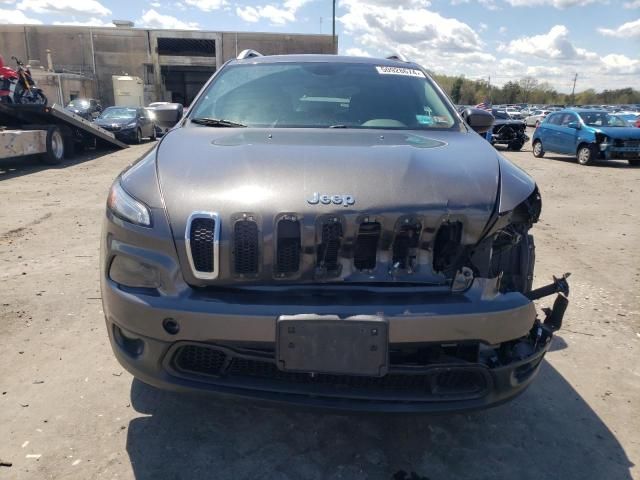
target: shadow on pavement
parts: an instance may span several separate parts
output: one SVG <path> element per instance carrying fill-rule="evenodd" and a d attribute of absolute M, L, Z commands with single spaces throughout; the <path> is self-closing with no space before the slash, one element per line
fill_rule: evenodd
<path fill-rule="evenodd" d="M 490 410 L 440 417 L 417 416 L 363 415 L 343 416 L 282 409 L 266 409 L 242 402 L 223 402 L 209 396 L 179 394 L 160 391 L 134 380 L 131 391 L 132 405 L 140 413 L 149 414 L 130 421 L 126 448 L 137 480 L 214 478 L 219 479 L 402 479 L 441 480 L 458 478 L 481 479 L 632 479 L 629 470 L 632 465 L 615 436 L 577 393 L 550 364 L 544 362 L 538 378 L 527 392 L 512 402 Z"/>

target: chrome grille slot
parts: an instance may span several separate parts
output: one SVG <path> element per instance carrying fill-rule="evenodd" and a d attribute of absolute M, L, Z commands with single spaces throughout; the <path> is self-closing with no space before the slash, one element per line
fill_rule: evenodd
<path fill-rule="evenodd" d="M 317 267 L 322 272 L 338 273 L 339 268 L 338 257 L 341 244 L 342 234 L 342 224 L 337 220 L 331 220 L 321 224 L 320 242 L 317 247 Z"/>
<path fill-rule="evenodd" d="M 275 269 L 278 276 L 284 276 L 293 274 L 299 271 L 300 263 L 301 239 L 300 222 L 293 217 L 283 217 L 277 224 L 276 247 L 276 262 Z"/>
<path fill-rule="evenodd" d="M 392 265 L 395 270 L 404 270 L 410 272 L 415 269 L 421 229 L 421 225 L 416 223 L 412 224 L 408 223 L 400 226 L 395 236 L 393 247 Z"/>
<path fill-rule="evenodd" d="M 381 232 L 381 224 L 377 222 L 363 222 L 360 225 L 355 245 L 354 254 L 354 267 L 360 270 L 370 270 L 375 269 L 377 257 L 377 250 Z"/>
<path fill-rule="evenodd" d="M 258 227 L 255 221 L 251 220 L 239 220 L 234 224 L 233 241 L 234 267 L 235 273 L 241 275 L 251 275 L 258 273 L 259 263 L 259 246 Z"/>

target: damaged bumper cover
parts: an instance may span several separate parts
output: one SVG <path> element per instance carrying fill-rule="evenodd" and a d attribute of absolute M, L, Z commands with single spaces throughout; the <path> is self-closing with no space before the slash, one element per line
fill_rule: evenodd
<path fill-rule="evenodd" d="M 233 312 L 239 299 L 230 294 L 206 299 L 191 291 L 191 299 L 179 303 L 186 309 L 175 311 L 161 298 L 123 290 L 110 281 L 102 288 L 109 298 L 106 315 L 110 340 L 119 362 L 140 380 L 160 388 L 179 391 L 196 390 L 231 397 L 344 411 L 427 412 L 449 412 L 489 407 L 509 400 L 525 390 L 535 376 L 555 330 L 559 328 L 566 305 L 557 301 L 542 322 L 537 319 L 532 300 L 559 292 L 558 298 L 567 299 L 566 279 L 562 277 L 549 286 L 531 292 L 529 297 L 514 293 L 483 300 L 491 286 L 476 284 L 461 295 L 415 296 L 413 305 L 405 302 L 412 297 L 399 296 L 396 306 L 386 296 L 379 306 L 374 301 L 340 305 L 340 321 L 349 321 L 363 312 L 384 319 L 388 327 L 388 364 L 384 375 L 374 376 L 347 374 L 295 372 L 279 369 L 276 330 L 278 315 L 283 309 L 279 298 L 272 298 L 273 307 L 261 296 L 242 295 L 241 315 Z M 294 296 L 292 310 L 325 313 L 337 310 L 337 305 L 295 303 L 305 301 Z M 358 301 L 358 294 L 347 294 Z"/>

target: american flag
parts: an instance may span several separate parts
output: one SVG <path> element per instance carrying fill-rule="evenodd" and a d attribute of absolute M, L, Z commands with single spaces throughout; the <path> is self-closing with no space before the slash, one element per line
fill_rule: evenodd
<path fill-rule="evenodd" d="M 486 101 L 475 106 L 475 108 L 485 110 L 492 110 L 492 106 L 490 102 Z"/>

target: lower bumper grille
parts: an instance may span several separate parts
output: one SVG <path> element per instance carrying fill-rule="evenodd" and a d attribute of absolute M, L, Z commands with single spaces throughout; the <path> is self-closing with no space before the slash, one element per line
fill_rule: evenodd
<path fill-rule="evenodd" d="M 272 358 L 252 358 L 213 346 L 189 344 L 177 348 L 173 354 L 171 366 L 179 374 L 203 380 L 202 376 L 211 378 L 204 380 L 213 383 L 223 380 L 226 386 L 232 383 L 242 386 L 251 383 L 251 388 L 272 390 L 277 389 L 287 390 L 291 387 L 306 389 L 310 393 L 331 396 L 345 396 L 356 394 L 387 397 L 391 396 L 398 397 L 409 396 L 413 399 L 429 400 L 481 398 L 486 392 L 488 387 L 487 374 L 481 366 L 432 366 L 419 373 L 402 373 L 392 372 L 382 377 L 326 374 L 311 374 L 296 372 L 288 372 L 279 370 Z M 256 386 L 255 380 L 261 386 Z"/>

